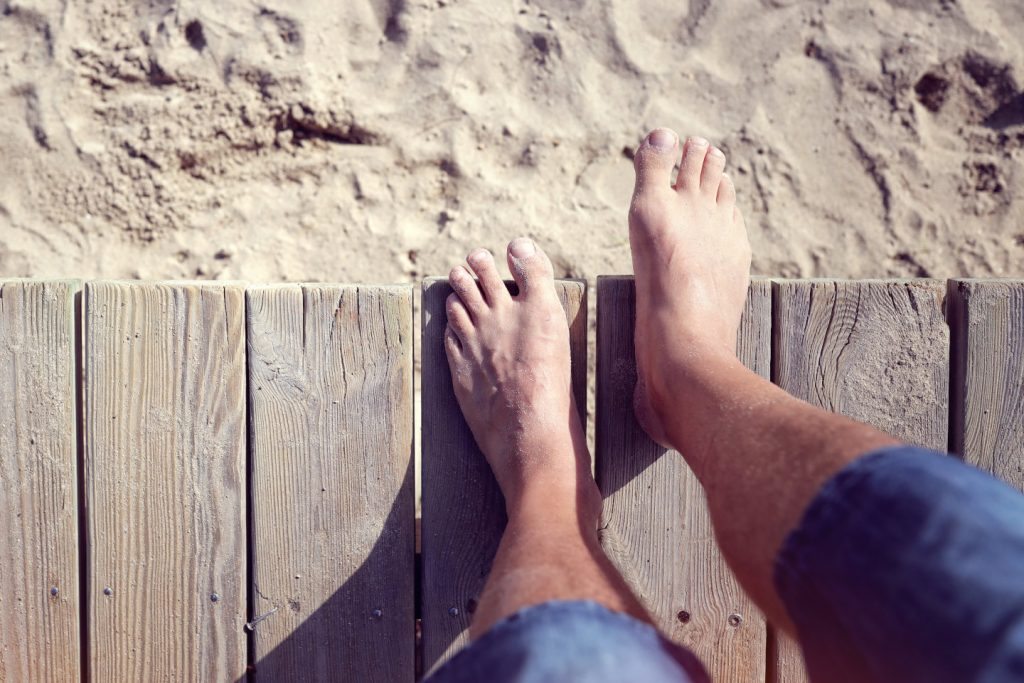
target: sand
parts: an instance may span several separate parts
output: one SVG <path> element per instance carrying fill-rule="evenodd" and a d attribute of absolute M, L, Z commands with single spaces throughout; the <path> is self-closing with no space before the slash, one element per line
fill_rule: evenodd
<path fill-rule="evenodd" d="M 646 130 L 659 124 L 710 138 L 726 151 L 750 229 L 755 273 L 773 276 L 1024 276 L 1024 5 L 1014 0 L 849 0 L 827 3 L 785 1 L 505 2 L 366 0 L 339 3 L 170 0 L 0 0 L 0 276 L 47 276 L 406 282 L 445 272 L 471 248 L 482 244 L 500 252 L 511 237 L 530 234 L 550 252 L 558 275 L 581 277 L 631 272 L 624 218 L 632 186 L 631 152 Z"/>

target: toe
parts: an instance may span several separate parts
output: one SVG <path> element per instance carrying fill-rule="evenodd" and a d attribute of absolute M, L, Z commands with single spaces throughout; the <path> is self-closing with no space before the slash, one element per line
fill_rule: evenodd
<path fill-rule="evenodd" d="M 681 165 L 675 188 L 681 190 L 697 190 L 700 186 L 701 174 L 710 144 L 706 139 L 698 137 L 689 137 L 684 146 Z"/>
<path fill-rule="evenodd" d="M 721 181 L 726 162 L 725 154 L 716 147 L 712 146 L 706 155 L 701 173 L 700 184 L 701 190 L 713 197 L 717 195 Z"/>
<path fill-rule="evenodd" d="M 448 327 L 453 330 L 462 342 L 466 342 L 473 329 L 473 323 L 470 315 L 459 296 L 453 293 L 447 297 L 446 304 L 446 308 Z"/>
<path fill-rule="evenodd" d="M 476 315 L 484 311 L 487 306 L 479 286 L 467 269 L 462 266 L 456 266 L 449 272 L 449 283 L 467 310 Z"/>
<path fill-rule="evenodd" d="M 463 346 L 463 342 L 459 339 L 458 335 L 450 326 L 445 329 L 444 342 L 448 363 L 453 384 L 458 396 L 462 393 L 469 391 L 471 386 L 470 379 L 471 375 L 469 363 L 469 359 Z"/>
<path fill-rule="evenodd" d="M 671 187 L 671 172 L 677 158 L 678 136 L 672 131 L 665 128 L 658 128 L 651 131 L 637 149 L 634 155 L 634 164 L 636 176 L 635 193 L 640 193 L 655 188 L 662 189 Z"/>
<path fill-rule="evenodd" d="M 508 264 L 513 277 L 519 288 L 520 296 L 528 298 L 554 292 L 552 266 L 546 254 L 537 248 L 534 242 L 528 238 L 523 237 L 512 241 L 508 247 Z"/>
<path fill-rule="evenodd" d="M 717 192 L 717 201 L 719 205 L 726 206 L 735 206 L 736 197 L 735 187 L 730 175 L 722 173 Z"/>
<path fill-rule="evenodd" d="M 470 253 L 467 258 L 467 262 L 479 279 L 480 287 L 487 302 L 492 305 L 501 300 L 510 298 L 508 291 L 497 270 L 493 256 L 488 250 L 480 248 Z"/>
<path fill-rule="evenodd" d="M 445 329 L 444 337 L 445 349 L 450 361 L 460 361 L 464 358 L 462 342 L 458 335 L 449 324 Z"/>

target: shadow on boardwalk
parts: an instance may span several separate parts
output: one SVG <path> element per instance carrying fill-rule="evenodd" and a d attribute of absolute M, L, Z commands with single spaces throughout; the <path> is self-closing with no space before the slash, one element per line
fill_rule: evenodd
<path fill-rule="evenodd" d="M 382 529 L 366 559 L 330 597 L 312 612 L 272 650 L 255 660 L 256 641 L 274 614 L 254 624 L 250 633 L 250 661 L 248 674 L 237 681 L 391 681 L 412 680 L 414 671 L 415 625 L 414 597 L 408 587 L 412 584 L 414 529 L 413 463 L 411 459 L 398 495 L 393 502 Z M 410 580 L 397 587 L 392 580 L 404 566 L 408 568 Z M 277 609 L 303 611 L 305 606 L 284 601 Z M 336 541 L 342 546 L 346 541 L 344 532 Z M 249 614 L 250 623 L 261 615 Z"/>

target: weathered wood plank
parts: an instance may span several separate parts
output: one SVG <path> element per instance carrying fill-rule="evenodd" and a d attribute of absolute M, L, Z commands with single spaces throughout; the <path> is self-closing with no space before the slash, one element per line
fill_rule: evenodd
<path fill-rule="evenodd" d="M 424 670 L 428 670 L 445 660 L 466 643 L 466 632 L 475 604 L 484 585 L 506 520 L 501 493 L 461 414 L 454 395 L 443 340 L 446 323 L 445 300 L 452 290 L 444 279 L 428 279 L 423 285 L 422 383 L 424 399 L 422 409 L 422 591 L 421 600 Z M 582 417 L 586 407 L 586 350 L 587 320 L 585 283 L 559 280 L 556 284 L 569 323 L 574 395 Z"/>
<path fill-rule="evenodd" d="M 814 405 L 863 421 L 904 440 L 945 452 L 948 436 L 948 395 L 949 331 L 943 315 L 944 282 L 936 281 L 775 281 L 774 286 L 773 354 L 772 367 L 773 381 L 788 392 Z M 777 639 L 778 649 L 769 655 L 775 659 L 774 669 L 784 675 L 778 680 L 790 683 L 805 680 L 800 652 L 794 641 L 780 632 Z"/>
<path fill-rule="evenodd" d="M 80 284 L 69 281 L 0 281 L 0 612 L 3 616 L 0 632 L 0 681 L 78 681 L 80 668 L 76 400 L 76 316 L 75 296 Z"/>
<path fill-rule="evenodd" d="M 773 380 L 786 391 L 819 407 L 852 417 L 909 442 L 945 451 L 948 437 L 948 386 L 949 332 L 943 313 L 945 286 L 942 281 L 795 281 L 775 281 L 774 288 L 776 314 L 773 327 Z"/>
<path fill-rule="evenodd" d="M 96 681 L 185 680 L 237 680 L 245 671 L 246 548 L 245 535 L 245 376 L 243 334 L 243 289 L 235 284 L 93 282 L 85 286 L 84 409 L 84 484 L 88 518 L 88 579 L 87 588 L 88 676 Z"/>
<path fill-rule="evenodd" d="M 252 504 L 253 621 L 268 614 L 254 626 L 256 680 L 381 681 L 414 680 L 415 605 L 414 601 L 413 374 L 412 287 L 290 285 L 247 290 Z"/>
<path fill-rule="evenodd" d="M 602 545 L 667 635 L 696 652 L 715 681 L 763 681 L 766 661 L 766 631 L 763 617 L 735 581 L 717 547 L 702 488 L 679 453 L 661 448 L 647 437 L 633 415 L 633 391 L 636 380 L 634 345 L 635 294 L 633 278 L 603 277 L 598 279 L 597 399 L 596 464 L 598 482 L 605 498 L 602 527 Z M 768 281 L 752 282 L 736 348 L 741 361 L 760 375 L 769 377 L 771 299 Z"/>
<path fill-rule="evenodd" d="M 966 461 L 984 469 L 1024 492 L 1024 280 L 1009 281 L 964 279 L 949 281 L 950 321 L 953 337 L 951 449 Z"/>

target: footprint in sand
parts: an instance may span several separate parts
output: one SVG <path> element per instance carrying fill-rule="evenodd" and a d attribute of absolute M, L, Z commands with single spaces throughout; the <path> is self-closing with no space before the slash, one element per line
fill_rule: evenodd
<path fill-rule="evenodd" d="M 649 73 L 659 73 L 678 68 L 680 50 L 692 42 L 693 36 L 710 5 L 710 0 L 612 0 L 612 20 L 617 44 L 629 62 L 639 71 Z"/>
<path fill-rule="evenodd" d="M 304 44 L 304 39 L 301 23 L 296 18 L 265 8 L 261 8 L 256 18 L 269 53 L 274 56 L 296 55 L 302 52 Z"/>
<path fill-rule="evenodd" d="M 19 69 L 30 68 L 43 68 L 49 66 L 53 61 L 54 46 L 52 37 L 53 29 L 46 15 L 33 9 L 17 7 L 6 7 L 0 10 L 0 64 L 0 70 L 17 64 Z"/>

